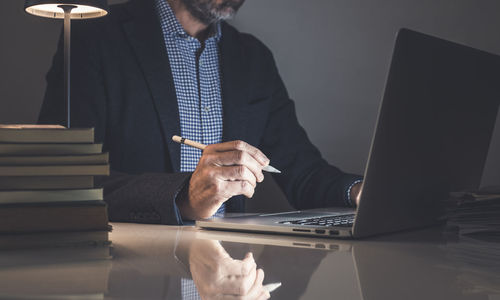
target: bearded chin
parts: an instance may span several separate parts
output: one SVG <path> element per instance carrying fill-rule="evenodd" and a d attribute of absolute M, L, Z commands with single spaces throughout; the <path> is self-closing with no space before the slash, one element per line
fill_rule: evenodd
<path fill-rule="evenodd" d="M 223 9 L 224 10 L 213 8 L 210 12 L 210 14 L 212 18 L 215 22 L 221 20 L 225 20 L 232 19 L 236 14 L 236 12 L 238 11 L 231 7 L 227 7 Z"/>
<path fill-rule="evenodd" d="M 233 18 L 238 10 L 241 6 L 245 0 L 228 0 L 219 5 L 213 4 L 214 0 L 182 0 L 182 1 L 190 13 L 197 19 L 204 24 L 209 25 L 221 20 L 225 20 Z"/>

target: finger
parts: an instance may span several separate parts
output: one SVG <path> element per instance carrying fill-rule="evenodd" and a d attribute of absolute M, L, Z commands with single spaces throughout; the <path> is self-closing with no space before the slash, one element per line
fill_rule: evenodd
<path fill-rule="evenodd" d="M 246 181 L 251 184 L 253 188 L 255 188 L 257 184 L 257 179 L 253 172 L 247 167 L 245 166 L 239 165 L 235 165 L 237 166 L 229 166 L 221 167 L 221 172 L 225 178 L 225 180 L 234 181 Z"/>
<path fill-rule="evenodd" d="M 262 269 L 258 269 L 256 272 L 256 276 L 254 281 L 251 286 L 245 294 L 240 294 L 243 295 L 242 299 L 266 299 L 266 294 L 270 294 L 263 288 L 264 273 Z"/>
<path fill-rule="evenodd" d="M 222 294 L 229 294 L 236 295 L 240 296 L 249 294 L 249 293 L 255 282 L 257 276 L 257 272 L 256 268 L 252 268 L 254 269 L 245 275 L 235 276 L 227 276 L 221 281 L 220 286 Z"/>
<path fill-rule="evenodd" d="M 270 297 L 270 293 L 267 291 L 265 290 L 264 289 L 258 299 L 263 299 L 261 300 L 269 299 Z"/>
<path fill-rule="evenodd" d="M 233 196 L 242 195 L 246 196 L 248 198 L 252 198 L 255 192 L 254 187 L 252 184 L 247 181 L 223 181 L 221 184 L 224 188 L 227 198 L 228 199 Z"/>
<path fill-rule="evenodd" d="M 255 269 L 256 269 L 256 263 L 254 259 L 253 254 L 252 252 L 248 252 L 245 256 L 243 260 L 243 263 L 241 271 L 241 275 L 246 275 L 248 274 Z"/>
<path fill-rule="evenodd" d="M 216 175 L 218 179 L 228 181 L 246 181 L 252 185 L 255 188 L 257 181 L 257 179 L 253 173 L 245 166 L 239 165 L 234 166 L 224 166 L 219 168 Z"/>
<path fill-rule="evenodd" d="M 220 152 L 212 153 L 208 154 L 210 162 L 220 166 L 228 166 L 241 165 L 245 166 L 253 173 L 259 183 L 264 180 L 264 176 L 262 172 L 263 165 L 247 152 L 240 150 L 231 150 L 233 151 Z"/>
<path fill-rule="evenodd" d="M 251 296 L 253 297 L 234 295 L 217 295 L 217 297 L 213 299 L 228 300 L 263 300 L 268 299 L 270 298 L 270 294 L 266 291 L 262 291 L 262 292 L 259 296 L 255 297 Z"/>
<path fill-rule="evenodd" d="M 246 295 L 242 296 L 243 295 L 235 295 L 219 294 L 213 299 L 228 300 L 262 300 L 269 299 L 270 297 L 270 293 L 264 290 L 262 290 L 260 294 L 258 296 L 250 295 L 251 296 Z M 206 298 L 201 297 L 204 299 Z"/>
<path fill-rule="evenodd" d="M 243 141 L 237 140 L 233 141 L 215 144 L 210 145 L 205 148 L 204 152 L 210 153 L 211 152 L 222 152 L 235 150 L 239 150 L 247 152 L 255 158 L 261 165 L 265 166 L 269 164 L 269 160 L 266 155 L 265 155 L 257 148 Z"/>
<path fill-rule="evenodd" d="M 356 206 L 359 207 L 360 202 L 363 189 L 363 184 L 362 182 L 360 188 L 356 197 Z"/>
<path fill-rule="evenodd" d="M 264 289 L 263 288 L 257 296 L 252 295 L 250 296 L 245 296 L 241 298 L 247 300 L 245 299 L 251 300 L 249 299 L 256 300 L 262 300 L 269 299 L 270 297 L 270 293 Z"/>

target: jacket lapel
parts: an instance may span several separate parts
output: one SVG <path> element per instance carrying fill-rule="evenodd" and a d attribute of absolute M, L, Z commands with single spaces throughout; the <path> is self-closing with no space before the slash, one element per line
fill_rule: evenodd
<path fill-rule="evenodd" d="M 129 4 L 129 11 L 131 18 L 123 22 L 122 25 L 128 39 L 133 48 L 139 63 L 144 73 L 162 128 L 163 139 L 169 152 L 172 167 L 174 172 L 180 172 L 180 145 L 172 141 L 171 137 L 176 134 L 180 134 L 180 125 L 177 101 L 173 80 L 161 28 L 154 7 L 154 1 L 131 1 Z"/>

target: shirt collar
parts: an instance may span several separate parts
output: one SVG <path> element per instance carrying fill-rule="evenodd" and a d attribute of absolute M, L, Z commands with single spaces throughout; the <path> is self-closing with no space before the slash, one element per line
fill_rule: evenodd
<path fill-rule="evenodd" d="M 169 4 L 167 0 L 156 0 L 156 8 L 157 12 L 164 34 L 175 35 L 185 38 L 190 37 L 179 22 Z M 222 34 L 220 21 L 219 21 L 212 25 L 211 26 L 211 32 L 208 39 L 214 38 L 218 42 L 220 39 Z"/>

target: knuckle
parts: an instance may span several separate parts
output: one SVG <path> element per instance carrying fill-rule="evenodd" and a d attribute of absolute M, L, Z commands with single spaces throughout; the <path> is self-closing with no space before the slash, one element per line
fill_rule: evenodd
<path fill-rule="evenodd" d="M 257 183 L 257 179 L 253 174 L 253 172 L 249 177 L 248 181 L 249 181 L 253 188 L 254 187 L 255 187 Z"/>
<path fill-rule="evenodd" d="M 214 158 L 214 154 L 207 152 L 208 153 L 203 153 L 201 157 L 200 158 L 200 162 L 201 160 L 208 161 L 209 161 L 213 159 Z"/>
<path fill-rule="evenodd" d="M 241 165 L 237 166 L 236 167 L 236 173 L 239 177 L 243 177 L 243 176 L 245 173 L 246 167 L 245 167 Z"/>
<path fill-rule="evenodd" d="M 263 156 L 263 154 L 258 148 L 252 147 L 251 151 L 252 155 L 257 156 Z"/>
<path fill-rule="evenodd" d="M 235 159 L 234 157 L 235 163 L 242 164 L 244 162 L 245 152 L 241 150 L 236 150 L 234 155 L 235 155 Z"/>
<path fill-rule="evenodd" d="M 244 194 L 246 194 L 249 198 L 253 196 L 255 190 L 254 188 L 249 182 L 245 181 L 241 181 L 241 190 L 242 190 Z"/>
<path fill-rule="evenodd" d="M 208 167 L 212 165 L 213 165 L 217 158 L 218 157 L 214 154 L 210 153 L 208 154 L 204 154 L 201 156 L 199 161 L 198 164 L 199 165 L 203 167 Z"/>
<path fill-rule="evenodd" d="M 203 175 L 206 179 L 210 181 L 214 178 L 215 174 L 215 170 L 213 168 L 207 167 L 203 169 Z"/>
<path fill-rule="evenodd" d="M 243 181 L 240 181 L 241 188 L 242 190 L 246 190 L 248 185 L 247 181 L 241 180 Z"/>
<path fill-rule="evenodd" d="M 244 150 L 246 146 L 246 143 L 243 141 L 239 140 L 235 140 L 234 143 L 234 148 L 240 150 Z"/>
<path fill-rule="evenodd" d="M 210 159 L 210 155 L 208 154 L 203 154 L 200 158 L 198 162 L 198 166 L 202 166 L 206 164 Z"/>

